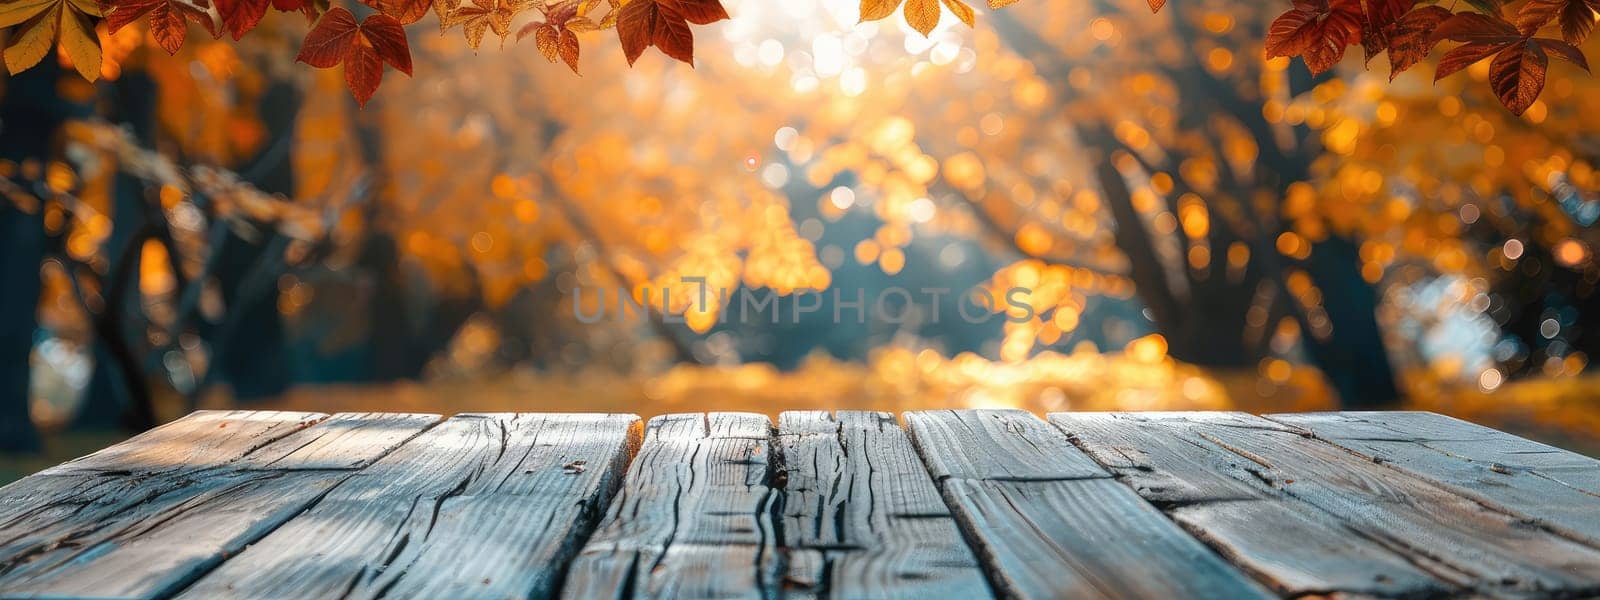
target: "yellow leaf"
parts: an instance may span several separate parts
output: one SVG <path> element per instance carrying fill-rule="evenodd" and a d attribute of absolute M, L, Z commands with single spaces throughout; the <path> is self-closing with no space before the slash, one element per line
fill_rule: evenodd
<path fill-rule="evenodd" d="M 990 9 L 997 9 L 1005 7 L 1015 3 L 1019 0 L 988 0 L 988 5 Z"/>
<path fill-rule="evenodd" d="M 0 27 L 9 27 L 17 25 L 45 11 L 58 4 L 60 0 L 17 0 L 17 1 L 0 4 Z"/>
<path fill-rule="evenodd" d="M 98 36 L 89 17 L 74 11 L 68 11 L 61 20 L 60 44 L 78 72 L 86 79 L 92 82 L 98 79 L 101 70 L 102 54 Z"/>
<path fill-rule="evenodd" d="M 37 64 L 47 55 L 54 46 L 61 20 L 62 6 L 60 2 L 55 2 L 53 6 L 22 26 L 20 31 L 12 32 L 13 40 L 3 53 L 4 61 L 11 74 L 16 74 Z"/>
<path fill-rule="evenodd" d="M 510 33 L 510 24 L 514 17 L 529 5 L 525 2 L 514 0 L 472 0 L 472 3 L 462 3 L 440 20 L 441 27 L 446 29 L 460 24 L 470 47 L 477 50 L 486 31 L 492 31 L 503 39 Z"/>
<path fill-rule="evenodd" d="M 882 19 L 892 14 L 899 5 L 901 0 L 861 0 L 860 9 L 860 20 L 863 22 Z"/>
<path fill-rule="evenodd" d="M 68 0 L 68 2 L 74 10 L 85 15 L 99 17 L 103 16 L 101 5 L 98 0 Z"/>
<path fill-rule="evenodd" d="M 949 8 L 961 21 L 970 27 L 975 26 L 975 16 L 972 8 L 960 0 L 943 0 L 945 6 Z"/>
<path fill-rule="evenodd" d="M 939 6 L 939 0 L 906 0 L 904 11 L 905 20 L 912 28 L 926 36 L 933 30 L 938 23 L 941 13 Z"/>
<path fill-rule="evenodd" d="M 566 29 L 576 32 L 598 31 L 601 27 L 588 17 L 578 16 L 567 21 L 566 25 Z"/>
<path fill-rule="evenodd" d="M 555 62 L 559 57 L 559 33 L 556 28 L 548 24 L 541 24 L 536 27 L 534 31 L 536 46 L 545 57 L 551 62 Z"/>

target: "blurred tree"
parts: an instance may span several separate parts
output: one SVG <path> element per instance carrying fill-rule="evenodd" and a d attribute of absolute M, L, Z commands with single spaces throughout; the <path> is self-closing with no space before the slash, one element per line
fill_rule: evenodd
<path fill-rule="evenodd" d="M 1325 230 L 1302 236 L 1289 214 L 1323 149 L 1314 129 L 1273 118 L 1275 104 L 1309 94 L 1318 81 L 1298 66 L 1252 58 L 1267 15 L 1250 15 L 1194 3 L 1169 7 L 1157 20 L 1115 2 L 1098 2 L 1078 9 L 1019 17 L 1014 11 L 992 17 L 1004 40 L 1033 60 L 1039 74 L 1069 107 L 1063 114 L 1082 146 L 1096 156 L 1095 180 L 1116 221 L 1116 243 L 1130 259 L 1134 286 L 1176 358 L 1204 365 L 1251 368 L 1274 354 L 1270 341 L 1279 332 L 1301 337 L 1312 362 L 1328 376 L 1347 408 L 1384 406 L 1399 398 L 1376 318 L 1376 293 L 1362 277 L 1352 238 Z"/>
<path fill-rule="evenodd" d="M 1600 197 L 1596 166 L 1600 148 L 1590 138 L 1600 123 L 1600 105 L 1593 78 L 1571 66 L 1551 69 L 1548 98 L 1533 102 L 1522 116 L 1507 114 L 1484 81 L 1491 75 L 1487 65 L 1477 65 L 1461 75 L 1435 84 L 1413 71 L 1390 83 L 1370 77 L 1322 90 L 1316 101 L 1327 107 L 1322 137 L 1333 151 L 1315 166 L 1321 185 L 1303 208 L 1330 227 L 1353 232 L 1364 240 L 1359 251 L 1364 277 L 1396 291 L 1390 303 L 1420 314 L 1430 323 L 1420 336 L 1444 336 L 1472 321 L 1487 321 L 1487 339 L 1466 339 L 1456 346 L 1411 359 L 1430 379 L 1475 383 L 1489 391 L 1516 374 L 1577 375 L 1600 347 L 1599 325 L 1590 318 L 1599 301 L 1600 267 L 1593 256 L 1600 239 Z M 1444 298 L 1430 304 L 1415 291 L 1439 279 L 1456 280 Z M 1305 102 L 1288 106 L 1299 114 L 1318 114 Z M 1388 326 L 1403 329 L 1406 317 L 1396 316 Z"/>
<path fill-rule="evenodd" d="M 0 103 L 0 157 L 7 161 L 7 202 L 0 203 L 0 230 L 4 230 L 5 251 L 0 259 L 0 287 L 6 290 L 0 299 L 0 387 L 4 418 L 0 422 L 0 445 L 7 449 L 36 450 L 39 442 L 29 415 L 31 354 L 37 332 L 39 301 L 42 286 L 40 268 L 45 256 L 46 208 L 41 198 L 45 196 L 44 162 L 60 155 L 60 127 L 69 119 L 85 116 L 91 111 L 86 101 L 71 102 L 58 96 L 57 89 L 63 72 L 52 64 L 6 79 Z"/>

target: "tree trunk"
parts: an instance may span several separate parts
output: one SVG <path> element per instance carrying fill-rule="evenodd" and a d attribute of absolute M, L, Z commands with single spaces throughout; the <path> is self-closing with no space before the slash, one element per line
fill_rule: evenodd
<path fill-rule="evenodd" d="M 41 284 L 39 271 L 45 245 L 41 211 L 25 212 L 6 201 L 0 201 L 0 238 L 4 239 L 4 251 L 0 253 L 0 284 L 5 290 L 0 296 L 0 451 L 38 451 L 40 442 L 30 415 L 30 358 L 37 326 L 37 310 Z"/>
<path fill-rule="evenodd" d="M 83 400 L 71 424 L 76 429 L 103 430 L 123 427 L 139 431 L 154 425 L 154 410 L 149 404 L 150 396 L 142 365 L 135 359 L 128 363 L 131 352 L 126 346 L 126 339 L 137 339 L 142 333 L 137 326 L 128 326 L 122 314 L 138 314 L 143 309 L 137 292 L 129 292 L 105 305 L 106 314 L 95 318 L 100 321 L 92 347 L 93 369 Z M 123 261 L 134 261 L 135 265 L 113 269 L 131 268 L 136 274 L 141 247 L 130 247 L 130 239 L 147 225 L 146 184 L 135 177 L 120 172 L 115 177 L 111 233 L 102 245 L 102 252 L 109 264 L 116 265 Z M 151 145 L 155 121 L 155 82 L 142 69 L 130 69 L 110 86 L 112 111 L 108 120 L 131 126 L 136 140 L 146 146 Z"/>
<path fill-rule="evenodd" d="M 248 401 L 279 396 L 288 389 L 291 377 L 282 316 L 278 309 L 276 280 L 285 270 L 275 262 L 281 259 L 282 246 L 269 231 L 261 239 L 249 240 L 230 234 L 219 251 L 216 273 L 227 309 L 238 313 L 228 316 L 235 326 L 216 329 L 216 333 L 227 338 L 212 340 L 213 366 L 220 379 L 230 383 L 235 398 Z M 296 190 L 291 159 L 295 127 L 302 99 L 299 91 L 289 82 L 275 82 L 263 95 L 259 104 L 265 130 L 274 134 L 260 153 L 239 170 L 242 178 L 264 192 L 292 196 Z"/>
<path fill-rule="evenodd" d="M 0 449 L 30 451 L 39 449 L 39 439 L 29 414 L 31 373 L 30 359 L 38 325 L 38 311 L 41 289 L 40 270 L 46 247 L 42 205 L 19 207 L 8 199 L 0 199 L 0 286 L 4 290 L 0 297 Z M 62 69 L 52 60 L 6 80 L 0 103 L 0 158 L 18 162 L 30 159 L 43 161 L 50 158 L 57 132 L 66 119 L 87 114 L 87 105 L 66 102 L 56 94 L 56 81 Z"/>
<path fill-rule="evenodd" d="M 1398 403 L 1400 395 L 1376 317 L 1378 296 L 1376 290 L 1362 276 L 1357 244 L 1343 238 L 1332 237 L 1314 246 L 1311 256 L 1304 266 L 1320 289 L 1331 330 L 1327 338 L 1321 340 L 1312 335 L 1304 335 L 1305 344 L 1313 360 L 1339 395 L 1341 408 L 1347 410 L 1368 410 L 1391 408 Z"/>

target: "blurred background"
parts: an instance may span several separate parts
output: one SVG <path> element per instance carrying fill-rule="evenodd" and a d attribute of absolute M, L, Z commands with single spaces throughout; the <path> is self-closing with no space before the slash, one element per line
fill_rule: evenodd
<path fill-rule="evenodd" d="M 0 482 L 82 454 L 197 408 L 420 411 L 617 411 L 651 415 L 674 411 L 1019 407 L 1036 411 L 1421 409 L 1453 414 L 1592 454 L 1600 452 L 1600 377 L 1588 365 L 1600 342 L 1595 246 L 1600 243 L 1600 98 L 1594 79 L 1559 62 L 1541 103 L 1514 118 L 1488 92 L 1486 63 L 1434 85 L 1428 66 L 1389 81 L 1388 67 L 1354 58 L 1315 78 L 1298 62 L 1262 59 L 1261 34 L 1277 10 L 1238 0 L 1186 0 L 1153 17 L 1143 0 L 1025 1 L 964 26 L 951 15 L 926 39 L 895 18 L 859 25 L 855 0 L 723 0 L 734 19 L 697 30 L 694 69 L 651 52 L 629 69 L 610 31 L 583 37 L 582 77 L 548 61 L 529 43 L 489 38 L 476 53 L 460 38 L 413 30 L 414 80 L 393 71 L 365 109 L 350 100 L 341 74 L 291 62 L 308 25 L 299 14 L 274 13 L 243 42 L 212 41 L 197 28 L 176 57 L 161 51 L 138 24 L 107 37 L 102 81 L 90 85 L 55 58 L 0 83 Z"/>

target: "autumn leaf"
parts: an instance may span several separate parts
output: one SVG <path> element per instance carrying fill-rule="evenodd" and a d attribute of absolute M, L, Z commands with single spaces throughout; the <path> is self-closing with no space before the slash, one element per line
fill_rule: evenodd
<path fill-rule="evenodd" d="M 102 15 L 102 10 L 95 0 L 14 0 L 0 5 L 0 28 L 17 26 L 9 34 L 3 58 L 9 72 L 15 74 L 34 66 L 59 45 L 81 75 L 90 82 L 99 78 L 102 59 L 101 49 L 93 20 Z"/>
<path fill-rule="evenodd" d="M 1293 8 L 1271 22 L 1265 43 L 1268 58 L 1301 56 L 1314 75 L 1330 69 L 1342 59 L 1348 46 L 1360 41 L 1364 16 L 1360 0 L 1295 0 Z"/>
<path fill-rule="evenodd" d="M 1465 44 L 1449 51 L 1441 58 L 1436 68 L 1435 81 L 1442 79 L 1499 52 L 1508 46 L 1513 42 L 1506 42 L 1497 44 Z"/>
<path fill-rule="evenodd" d="M 523 27 L 518 34 L 519 40 L 531 33 L 535 38 L 536 45 L 543 55 L 552 63 L 562 60 L 577 74 L 580 49 L 576 30 L 591 30 L 599 28 L 585 16 L 578 16 L 579 4 L 575 1 L 569 0 L 553 6 L 547 6 L 540 8 L 545 16 L 545 21 L 531 23 Z"/>
<path fill-rule="evenodd" d="M 1365 21 L 1361 39 L 1365 54 L 1365 60 L 1369 62 L 1378 54 L 1389 48 L 1390 39 L 1389 32 L 1398 25 L 1401 18 L 1416 4 L 1416 0 L 1368 0 L 1365 12 Z"/>
<path fill-rule="evenodd" d="M 1489 77 L 1491 87 L 1502 103 L 1514 114 L 1521 115 L 1536 101 L 1544 86 L 1548 64 L 1548 57 L 1539 44 L 1530 41 L 1515 43 L 1497 54 L 1490 66 Z"/>
<path fill-rule="evenodd" d="M 273 9 L 283 12 L 300 12 L 306 16 L 309 21 L 314 23 L 317 18 L 331 6 L 329 0 L 272 0 L 271 5 Z"/>
<path fill-rule="evenodd" d="M 970 26 L 975 24 L 975 16 L 971 7 L 960 0 L 904 0 L 904 18 L 907 24 L 926 37 L 937 26 L 941 15 L 941 4 L 947 8 L 963 22 Z M 860 21 L 863 22 L 883 19 L 893 14 L 896 9 L 900 7 L 902 0 L 860 0 Z M 988 4 L 992 10 L 1013 4 L 1017 0 L 989 0 Z"/>
<path fill-rule="evenodd" d="M 363 3 L 377 10 L 394 18 L 404 24 L 414 23 L 422 18 L 433 6 L 433 0 L 362 0 Z"/>
<path fill-rule="evenodd" d="M 1499 100 L 1514 114 L 1521 115 L 1537 100 L 1545 85 L 1548 66 L 1548 53 L 1552 52 L 1588 71 L 1587 61 L 1579 49 L 1566 41 L 1532 37 L 1538 27 L 1514 25 L 1500 17 L 1479 13 L 1460 13 L 1440 24 L 1433 35 L 1434 40 L 1450 40 L 1464 43 L 1442 56 L 1436 71 L 1436 80 L 1457 72 L 1490 56 L 1494 56 L 1489 73 L 1490 85 Z"/>
<path fill-rule="evenodd" d="M 410 53 L 403 26 L 395 17 L 384 14 L 372 14 L 358 25 L 353 14 L 341 7 L 335 7 L 324 14 L 305 38 L 296 60 L 321 68 L 329 68 L 342 63 L 345 69 L 346 82 L 359 104 L 364 105 L 381 83 L 384 62 L 409 76 L 412 72 Z"/>
<path fill-rule="evenodd" d="M 1391 0 L 1387 2 L 1374 2 L 1368 5 L 1368 24 L 1363 36 L 1363 44 L 1368 62 L 1379 52 L 1387 52 L 1390 64 L 1390 80 L 1419 63 L 1429 54 L 1435 44 L 1432 34 L 1437 27 L 1453 15 L 1450 11 L 1438 6 L 1427 6 L 1410 10 L 1415 0 Z"/>
<path fill-rule="evenodd" d="M 1552 22 L 1556 22 L 1560 24 L 1564 40 L 1574 45 L 1582 43 L 1594 29 L 1596 21 L 1596 13 L 1600 11 L 1600 0 L 1529 0 L 1520 10 L 1517 17 L 1518 27 L 1531 33 Z"/>
<path fill-rule="evenodd" d="M 150 33 L 159 45 L 170 54 L 175 54 L 185 42 L 189 19 L 201 24 L 214 32 L 212 18 L 202 8 L 180 0 L 120 0 L 116 2 L 107 2 L 104 8 L 108 32 L 113 34 L 142 17 L 148 15 Z"/>
<path fill-rule="evenodd" d="M 529 2 L 514 0 L 472 0 L 460 4 L 447 12 L 440 20 L 442 29 L 462 25 L 464 35 L 470 47 L 477 51 L 486 32 L 491 31 L 503 39 L 509 35 L 512 20 L 529 5 Z"/>
<path fill-rule="evenodd" d="M 272 4 L 271 0 L 215 0 L 216 7 L 220 15 L 224 29 L 237 41 L 245 34 L 256 27 L 265 15 L 267 10 Z"/>
<path fill-rule="evenodd" d="M 719 0 L 632 0 L 623 4 L 618 11 L 616 27 L 627 60 L 631 66 L 648 46 L 653 45 L 670 57 L 693 65 L 693 36 L 688 24 L 703 25 L 730 18 Z"/>
<path fill-rule="evenodd" d="M 1432 35 L 1433 40 L 1448 40 L 1466 43 L 1488 44 L 1513 42 L 1527 37 L 1517 27 L 1498 16 L 1471 12 L 1456 14 L 1438 26 Z"/>

